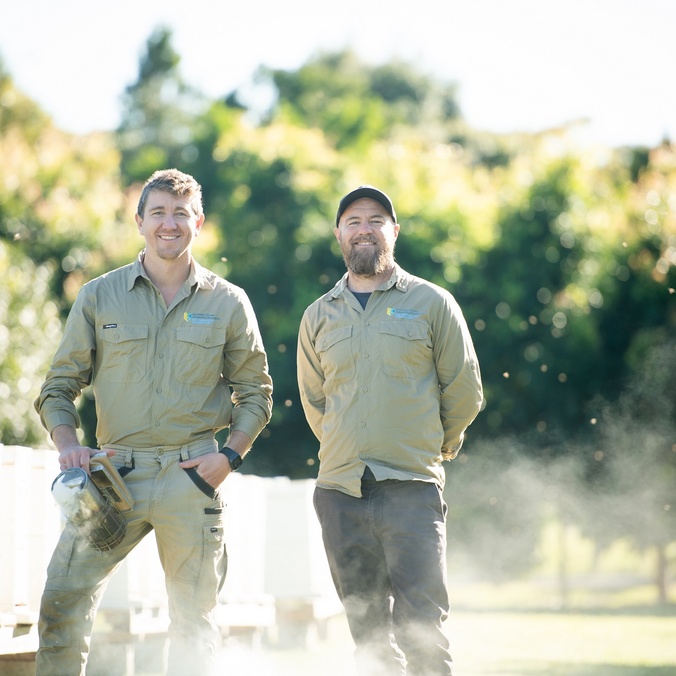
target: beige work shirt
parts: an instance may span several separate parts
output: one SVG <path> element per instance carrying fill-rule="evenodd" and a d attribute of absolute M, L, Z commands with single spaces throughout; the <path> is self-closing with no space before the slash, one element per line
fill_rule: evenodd
<path fill-rule="evenodd" d="M 187 444 L 210 436 L 228 426 L 255 439 L 271 417 L 272 383 L 254 311 L 245 292 L 194 262 L 189 277 L 169 307 L 143 270 L 143 251 L 135 262 L 97 278 L 82 287 L 70 312 L 61 341 L 35 406 L 48 432 L 61 423 L 78 427 L 80 422 L 74 402 L 86 386 L 93 383 L 98 420 L 97 437 L 99 445 L 116 444 L 138 447 Z"/>
<path fill-rule="evenodd" d="M 361 497 L 360 482 L 365 466 L 369 466 L 377 480 L 388 479 L 433 481 L 443 487 L 445 478 L 442 461 L 456 456 L 462 444 L 465 430 L 479 412 L 483 397 L 479 365 L 465 319 L 454 297 L 442 288 L 407 273 L 397 266 L 391 278 L 371 295 L 364 310 L 347 287 L 347 274 L 330 291 L 307 308 L 300 324 L 297 366 L 301 401 L 309 424 L 320 442 L 318 486 Z"/>

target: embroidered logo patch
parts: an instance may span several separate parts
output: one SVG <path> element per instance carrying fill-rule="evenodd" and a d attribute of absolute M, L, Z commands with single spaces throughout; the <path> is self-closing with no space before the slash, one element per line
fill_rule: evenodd
<path fill-rule="evenodd" d="M 388 307 L 386 312 L 388 316 L 401 319 L 413 319 L 419 317 L 424 313 L 416 310 L 395 308 Z"/>
<path fill-rule="evenodd" d="M 184 312 L 184 321 L 194 324 L 209 325 L 214 324 L 217 318 L 216 315 L 211 314 L 199 313 L 192 313 Z"/>

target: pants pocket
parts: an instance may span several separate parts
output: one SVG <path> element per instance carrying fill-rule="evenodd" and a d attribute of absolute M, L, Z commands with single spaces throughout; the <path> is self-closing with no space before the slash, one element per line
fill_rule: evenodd
<path fill-rule="evenodd" d="M 189 468 L 183 468 L 183 469 L 198 489 L 204 494 L 211 499 L 216 500 L 218 496 L 217 490 L 208 483 L 198 472 L 196 467 Z"/>

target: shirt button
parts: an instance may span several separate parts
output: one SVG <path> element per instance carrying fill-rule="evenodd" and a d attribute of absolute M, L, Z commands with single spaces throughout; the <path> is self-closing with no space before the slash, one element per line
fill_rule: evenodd
<path fill-rule="evenodd" d="M 159 393 L 163 392 L 162 391 L 162 389 L 163 388 L 160 387 L 156 388 L 156 392 Z"/>
<path fill-rule="evenodd" d="M 369 354 L 368 353 L 364 353 L 363 357 L 364 359 L 368 359 L 369 358 Z"/>
<path fill-rule="evenodd" d="M 361 425 L 362 428 L 366 427 L 366 422 L 364 421 L 362 421 L 360 425 Z"/>
<path fill-rule="evenodd" d="M 413 336 L 413 331 L 411 330 L 409 330 L 408 333 L 409 336 Z"/>
<path fill-rule="evenodd" d="M 159 427 L 160 426 L 160 422 L 158 421 L 155 422 L 155 427 Z"/>
<path fill-rule="evenodd" d="M 159 356 L 160 359 L 163 359 L 164 358 L 164 354 L 162 353 L 160 353 Z"/>
<path fill-rule="evenodd" d="M 115 333 L 114 336 L 115 339 L 119 339 L 120 338 L 120 334 L 119 333 Z"/>
<path fill-rule="evenodd" d="M 363 393 L 364 392 L 368 392 L 368 386 L 367 388 L 366 386 L 362 388 Z"/>

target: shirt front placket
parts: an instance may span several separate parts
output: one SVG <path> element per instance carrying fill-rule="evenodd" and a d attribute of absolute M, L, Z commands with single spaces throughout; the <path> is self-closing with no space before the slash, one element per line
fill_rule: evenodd
<path fill-rule="evenodd" d="M 367 459 L 378 436 L 377 431 L 377 413 L 378 399 L 377 388 L 380 376 L 381 342 L 378 317 L 382 310 L 383 299 L 384 293 L 377 291 L 372 293 L 364 310 L 360 312 L 359 318 L 354 324 L 355 335 L 353 337 L 355 347 L 357 363 L 357 379 L 356 404 L 357 418 L 356 422 L 357 452 L 362 460 Z"/>
<path fill-rule="evenodd" d="M 175 353 L 176 330 L 177 322 L 176 315 L 181 313 L 179 307 L 184 299 L 189 295 L 185 284 L 167 309 L 160 293 L 156 291 L 154 310 L 155 325 L 153 333 L 155 342 L 149 347 L 153 351 L 152 366 L 152 397 L 150 431 L 153 445 L 160 445 L 166 442 L 168 418 L 170 413 L 175 413 L 177 406 L 185 394 L 177 381 L 172 380 L 172 371 L 171 366 Z"/>

